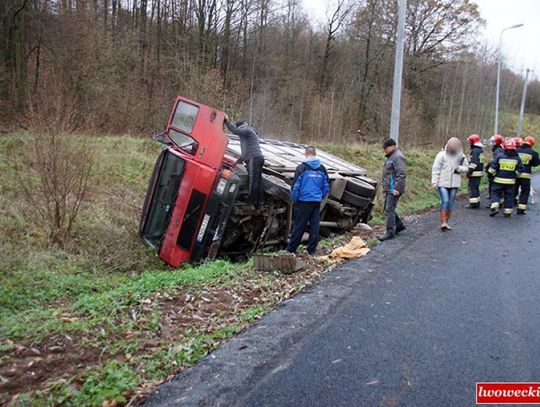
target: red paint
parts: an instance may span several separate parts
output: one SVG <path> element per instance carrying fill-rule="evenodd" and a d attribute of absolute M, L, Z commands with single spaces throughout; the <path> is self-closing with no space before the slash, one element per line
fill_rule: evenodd
<path fill-rule="evenodd" d="M 174 210 L 159 253 L 160 258 L 172 266 L 177 267 L 190 260 L 190 252 L 178 247 L 177 240 L 191 195 L 194 190 L 204 193 L 206 197 L 205 207 L 211 194 L 218 174 L 222 164 L 228 141 L 223 129 L 225 113 L 182 97 L 178 97 L 175 102 L 165 132 L 168 136 L 170 128 L 172 128 L 192 138 L 199 144 L 194 156 L 175 145 L 168 147 L 175 154 L 182 157 L 185 161 L 185 167 Z M 182 101 L 197 106 L 199 110 L 191 133 L 183 132 L 179 129 L 172 127 L 174 114 L 178 105 Z M 202 219 L 202 215 L 198 221 L 197 231 L 199 229 Z M 196 232 L 191 243 L 195 240 Z M 201 214 L 205 213 L 204 208 Z"/>

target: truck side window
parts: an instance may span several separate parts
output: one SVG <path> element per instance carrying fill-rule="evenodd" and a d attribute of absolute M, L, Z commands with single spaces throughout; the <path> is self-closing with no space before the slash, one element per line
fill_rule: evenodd
<path fill-rule="evenodd" d="M 173 119 L 171 126 L 179 130 L 191 135 L 199 109 L 197 106 L 187 103 L 183 101 L 180 101 L 177 106 Z"/>

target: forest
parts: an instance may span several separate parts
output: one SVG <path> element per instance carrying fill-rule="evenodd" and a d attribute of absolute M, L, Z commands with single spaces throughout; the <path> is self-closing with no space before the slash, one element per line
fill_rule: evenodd
<path fill-rule="evenodd" d="M 163 129 L 174 96 L 182 95 L 227 111 L 232 117 L 250 120 L 265 137 L 309 141 L 375 142 L 387 137 L 389 129 L 397 5 L 396 0 L 328 1 L 326 18 L 323 23 L 315 23 L 300 0 L 5 0 L 0 3 L 2 26 L 0 49 L 0 131 L 9 132 L 34 128 L 77 133 L 151 135 Z M 479 40 L 479 31 L 484 23 L 476 4 L 469 0 L 409 0 L 407 11 L 401 133 L 403 141 L 412 145 L 436 144 L 451 136 L 463 136 L 476 132 L 487 138 L 492 135 L 496 72 L 496 50 Z M 501 92 L 501 111 L 518 113 L 524 77 L 503 65 Z M 534 80 L 529 86 L 526 112 L 540 115 L 540 82 Z"/>

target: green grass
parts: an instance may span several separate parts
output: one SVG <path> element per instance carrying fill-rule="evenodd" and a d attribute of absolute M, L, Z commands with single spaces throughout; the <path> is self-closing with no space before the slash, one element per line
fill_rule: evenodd
<path fill-rule="evenodd" d="M 437 191 L 431 187 L 431 170 L 433 161 L 439 150 L 432 148 L 408 148 L 403 151 L 407 159 L 408 166 L 407 185 L 407 190 L 400 202 L 399 208 L 401 213 L 405 215 L 437 205 L 439 200 Z M 380 180 L 382 172 L 382 167 L 385 159 L 384 154 L 380 146 L 370 145 L 320 145 L 319 147 L 324 150 L 339 156 L 368 170 L 369 177 Z M 383 217 L 383 210 L 382 194 L 378 193 L 374 215 L 373 223 L 378 223 L 382 221 Z"/>
<path fill-rule="evenodd" d="M 92 281 L 91 290 L 83 290 L 78 293 L 63 294 L 70 301 L 70 305 L 51 308 L 30 305 L 17 312 L 1 312 L 0 317 L 1 333 L 10 339 L 24 339 L 41 340 L 46 336 L 65 332 L 74 333 L 87 332 L 99 326 L 107 326 L 109 331 L 114 332 L 126 331 L 132 327 L 128 312 L 132 306 L 138 306 L 138 302 L 157 292 L 164 293 L 174 293 L 179 287 L 188 288 L 214 283 L 226 284 L 233 275 L 237 275 L 245 265 L 241 264 L 232 264 L 221 260 L 206 263 L 198 267 L 187 267 L 167 271 L 157 270 L 146 271 L 137 277 L 116 276 L 116 281 L 105 279 L 98 281 Z M 9 302 L 10 298 L 23 299 L 26 291 L 14 289 L 14 295 L 7 295 L 5 302 Z M 62 320 L 62 315 L 73 315 L 77 318 L 75 322 Z M 81 276 L 78 283 L 85 282 L 90 286 L 90 281 Z"/>
<path fill-rule="evenodd" d="M 518 119 L 518 114 L 505 112 L 502 112 L 500 116 L 501 118 L 500 132 L 503 137 L 511 137 L 515 136 L 516 132 L 517 125 Z M 526 113 L 523 118 L 522 127 L 522 137 L 532 135 L 536 138 L 540 137 L 540 116 Z"/>

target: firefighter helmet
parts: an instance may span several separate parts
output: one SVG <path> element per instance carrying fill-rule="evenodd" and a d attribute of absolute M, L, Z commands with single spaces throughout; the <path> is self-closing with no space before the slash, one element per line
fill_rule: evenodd
<path fill-rule="evenodd" d="M 514 139 L 509 139 L 505 141 L 504 140 L 503 147 L 506 150 L 515 150 L 516 148 L 516 144 Z"/>
<path fill-rule="evenodd" d="M 472 145 L 480 142 L 481 141 L 480 136 L 476 134 L 473 134 L 468 137 L 468 142 Z"/>
<path fill-rule="evenodd" d="M 497 146 L 502 145 L 504 141 L 503 137 L 501 135 L 497 134 L 497 135 L 492 136 L 490 140 L 492 145 Z"/>
<path fill-rule="evenodd" d="M 532 136 L 528 136 L 523 140 L 523 144 L 526 144 L 532 147 L 535 145 L 535 138 Z"/>
<path fill-rule="evenodd" d="M 513 140 L 516 146 L 516 148 L 521 146 L 523 143 L 523 139 L 520 137 L 514 137 Z"/>

